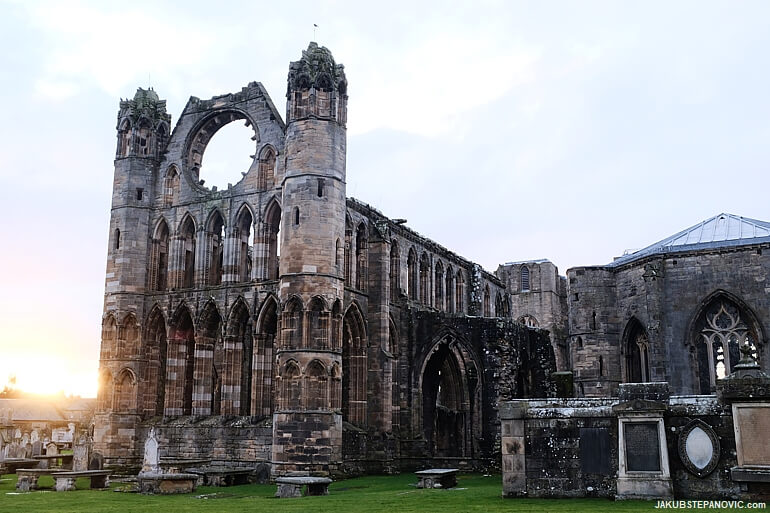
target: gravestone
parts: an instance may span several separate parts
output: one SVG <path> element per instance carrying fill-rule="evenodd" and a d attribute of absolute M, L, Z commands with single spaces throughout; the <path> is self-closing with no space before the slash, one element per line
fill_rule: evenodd
<path fill-rule="evenodd" d="M 154 426 L 149 432 L 145 444 L 142 471 L 143 473 L 147 473 L 151 472 L 155 473 L 160 472 L 158 442 L 155 433 Z"/>
<path fill-rule="evenodd" d="M 626 470 L 630 472 L 643 471 L 660 471 L 660 442 L 658 434 L 658 426 L 657 422 L 636 422 L 632 423 L 627 423 L 625 427 L 625 438 Z"/>
<path fill-rule="evenodd" d="M 81 431 L 76 438 L 73 438 L 73 464 L 72 471 L 83 471 L 88 470 L 90 451 L 90 443 L 86 431 Z"/>
<path fill-rule="evenodd" d="M 103 470 L 103 456 L 97 452 L 93 452 L 90 456 L 88 466 L 88 470 Z"/>
<path fill-rule="evenodd" d="M 31 445 L 31 456 L 38 456 L 42 454 L 42 442 L 38 440 L 35 440 Z"/>
<path fill-rule="evenodd" d="M 648 396 L 665 397 L 666 391 L 654 384 L 623 384 L 625 397 L 638 397 L 615 405 L 611 408 L 618 418 L 618 471 L 616 499 L 663 499 L 673 497 L 673 488 L 669 466 L 667 446 L 663 415 L 667 407 L 667 402 L 638 398 Z"/>
<path fill-rule="evenodd" d="M 581 428 L 579 444 L 581 469 L 583 473 L 591 473 L 605 475 L 610 475 L 611 470 L 610 463 L 610 457 L 611 453 L 609 432 L 607 428 Z"/>
<path fill-rule="evenodd" d="M 46 453 L 44 453 L 48 456 L 53 455 L 58 455 L 59 453 L 58 446 L 53 442 L 49 442 L 46 446 Z"/>
<path fill-rule="evenodd" d="M 34 455 L 33 448 L 33 444 L 29 443 L 27 443 L 26 445 L 25 443 L 24 456 L 26 458 L 30 458 Z M 38 451 L 38 456 L 40 453 L 40 451 Z"/>

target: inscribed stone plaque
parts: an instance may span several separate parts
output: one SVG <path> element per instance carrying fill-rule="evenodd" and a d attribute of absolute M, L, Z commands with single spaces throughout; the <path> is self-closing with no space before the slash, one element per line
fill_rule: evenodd
<path fill-rule="evenodd" d="M 628 422 L 624 424 L 624 429 L 626 464 L 626 470 L 631 472 L 638 471 L 660 471 L 660 447 L 658 432 L 658 424 L 655 422 Z"/>
<path fill-rule="evenodd" d="M 580 440 L 579 444 L 581 469 L 583 473 L 592 473 L 606 475 L 610 475 L 610 446 L 609 433 L 607 428 L 580 428 Z"/>
<path fill-rule="evenodd" d="M 767 434 L 770 423 L 770 408 L 761 404 L 752 405 L 734 404 L 733 408 L 734 424 L 736 433 L 737 457 L 739 466 L 770 466 L 770 445 L 767 440 Z"/>

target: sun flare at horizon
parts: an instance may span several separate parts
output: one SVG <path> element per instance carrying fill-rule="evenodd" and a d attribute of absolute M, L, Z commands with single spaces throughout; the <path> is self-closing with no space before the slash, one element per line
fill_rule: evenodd
<path fill-rule="evenodd" d="M 9 385 L 19 391 L 40 396 L 53 396 L 62 395 L 88 398 L 97 397 L 97 379 L 98 373 L 95 365 L 91 368 L 90 362 L 74 362 L 52 355 L 45 357 L 22 358 L 18 357 L 5 358 L 0 365 L 0 378 L 4 386 Z M 15 379 L 15 383 L 10 383 L 11 379 Z"/>

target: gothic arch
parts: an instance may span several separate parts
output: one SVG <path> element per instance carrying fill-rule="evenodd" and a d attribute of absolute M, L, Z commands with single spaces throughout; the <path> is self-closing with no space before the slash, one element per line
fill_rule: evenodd
<path fill-rule="evenodd" d="M 167 287 L 168 268 L 170 244 L 170 232 L 167 221 L 161 216 L 156 222 L 151 241 L 150 267 L 149 280 L 149 289 L 155 291 L 165 291 Z"/>
<path fill-rule="evenodd" d="M 240 207 L 236 215 L 232 230 L 232 236 L 234 240 L 233 248 L 235 253 L 233 260 L 232 281 L 245 282 L 251 279 L 253 260 L 251 240 L 252 227 L 254 223 L 254 215 L 252 210 L 248 204 L 244 202 Z"/>
<path fill-rule="evenodd" d="M 129 358 L 135 356 L 139 340 L 139 327 L 134 313 L 127 313 L 124 317 L 120 324 L 118 332 L 118 347 L 117 356 L 120 358 Z"/>
<path fill-rule="evenodd" d="M 413 300 L 419 300 L 418 291 L 418 287 L 419 275 L 417 267 L 417 255 L 414 247 L 410 247 L 408 254 L 407 262 L 408 274 L 407 287 L 408 297 Z"/>
<path fill-rule="evenodd" d="M 219 285 L 222 283 L 224 262 L 225 242 L 225 229 L 226 225 L 225 218 L 219 208 L 215 207 L 210 211 L 205 225 L 206 249 L 206 277 L 205 281 L 207 285 Z"/>
<path fill-rule="evenodd" d="M 272 413 L 275 393 L 274 387 L 275 365 L 274 357 L 276 334 L 278 330 L 278 319 L 279 303 L 275 296 L 270 295 L 263 301 L 257 317 L 253 351 L 253 363 L 251 383 L 251 409 L 252 415 L 261 416 L 267 416 Z"/>
<path fill-rule="evenodd" d="M 746 339 L 754 351 L 761 366 L 765 367 L 765 340 L 762 325 L 753 311 L 740 297 L 722 289 L 718 289 L 707 296 L 702 302 L 688 325 L 688 342 L 692 348 L 691 355 L 692 359 L 690 367 L 695 370 L 694 382 L 697 390 L 704 394 L 712 393 L 716 385 L 716 380 L 730 373 L 740 359 L 739 347 Z"/>
<path fill-rule="evenodd" d="M 146 319 L 143 349 L 143 355 L 147 361 L 145 392 L 142 394 L 144 416 L 163 415 L 165 397 L 166 367 L 168 347 L 167 342 L 167 333 L 165 317 L 159 305 L 155 303 Z"/>
<path fill-rule="evenodd" d="M 166 366 L 167 371 L 164 414 L 172 416 L 179 415 L 192 415 L 193 384 L 195 357 L 195 338 L 196 332 L 193 317 L 187 305 L 183 302 L 177 308 L 172 318 L 168 341 L 168 356 Z"/>
<path fill-rule="evenodd" d="M 297 410 L 301 408 L 302 393 L 301 392 L 301 380 L 302 378 L 299 363 L 295 360 L 290 358 L 282 367 L 279 375 L 281 392 L 279 398 L 279 408 L 286 410 Z"/>
<path fill-rule="evenodd" d="M 355 273 L 356 289 L 363 291 L 367 291 L 368 269 L 368 230 L 365 223 L 361 220 L 356 230 L 356 251 L 355 255 L 356 259 Z"/>
<path fill-rule="evenodd" d="M 265 209 L 264 214 L 258 228 L 259 245 L 255 246 L 261 249 L 256 258 L 255 264 L 257 269 L 257 279 L 268 280 L 274 280 L 278 278 L 279 272 L 279 264 L 280 248 L 278 235 L 280 230 L 282 211 L 279 201 L 274 197 L 269 200 Z"/>
<path fill-rule="evenodd" d="M 367 346 L 366 329 L 363 317 L 359 308 L 356 303 L 352 303 L 348 308 L 343 319 L 343 334 L 342 347 L 343 369 L 342 398 L 343 419 L 357 426 L 365 426 L 367 415 Z"/>
<path fill-rule="evenodd" d="M 651 365 L 650 361 L 651 351 L 649 336 L 646 330 L 640 321 L 633 316 L 627 323 L 623 333 L 621 351 L 624 357 L 623 373 L 624 381 L 630 383 L 647 382 L 652 381 L 651 376 Z"/>
<path fill-rule="evenodd" d="M 250 398 L 252 371 L 253 342 L 250 310 L 247 301 L 240 295 L 234 303 L 228 315 L 224 344 L 224 357 L 222 379 L 222 391 L 221 414 L 226 415 L 249 415 L 251 403 Z"/>
<path fill-rule="evenodd" d="M 103 360 L 113 358 L 117 351 L 118 326 L 114 316 L 112 313 L 108 313 L 103 319 L 102 324 L 102 334 L 101 353 L 100 358 Z"/>
<path fill-rule="evenodd" d="M 198 324 L 199 329 L 195 339 L 196 354 L 195 359 L 195 371 L 194 378 L 195 396 L 193 400 L 193 414 L 218 415 L 222 414 L 223 387 L 225 378 L 227 362 L 221 335 L 222 319 L 219 309 L 213 299 L 209 299 L 201 311 Z"/>
<path fill-rule="evenodd" d="M 307 346 L 316 349 L 329 349 L 330 314 L 326 305 L 326 302 L 322 296 L 314 296 L 309 303 L 307 312 L 308 332 L 309 340 Z"/>
<path fill-rule="evenodd" d="M 115 381 L 115 390 L 113 394 L 113 404 L 112 411 L 116 413 L 134 413 L 136 410 L 136 403 L 137 395 L 136 391 L 137 381 L 136 376 L 132 369 L 125 367 L 118 372 Z"/>
<path fill-rule="evenodd" d="M 322 362 L 317 359 L 313 359 L 306 367 L 304 375 L 304 382 L 303 393 L 306 401 L 305 406 L 307 410 L 324 410 L 328 408 L 329 378 L 328 372 Z"/>
<path fill-rule="evenodd" d="M 259 190 L 266 190 L 275 186 L 275 173 L 277 157 L 278 153 L 274 146 L 268 143 L 261 148 L 259 154 L 259 161 L 257 185 Z"/>
<path fill-rule="evenodd" d="M 195 284 L 195 265 L 196 243 L 196 224 L 193 216 L 187 211 L 181 221 L 178 228 L 177 233 L 181 243 L 179 246 L 180 253 L 177 257 L 179 263 L 178 267 L 181 271 L 176 280 L 177 286 L 183 288 L 192 288 Z"/>
<path fill-rule="evenodd" d="M 292 295 L 286 302 L 281 314 L 281 346 L 285 349 L 299 349 L 303 347 L 303 328 L 304 306 L 300 297 L 296 295 Z"/>
<path fill-rule="evenodd" d="M 420 399 L 418 412 L 417 427 L 423 434 L 434 457 L 472 457 L 478 452 L 477 441 L 482 434 L 481 417 L 481 400 L 480 365 L 474 352 L 449 329 L 444 328 L 439 330 L 430 349 L 423 354 L 418 378 Z"/>
<path fill-rule="evenodd" d="M 390 268 L 389 272 L 390 294 L 390 301 L 397 301 L 401 293 L 401 281 L 400 277 L 401 273 L 400 268 L 400 249 L 398 241 L 392 238 L 390 250 Z"/>

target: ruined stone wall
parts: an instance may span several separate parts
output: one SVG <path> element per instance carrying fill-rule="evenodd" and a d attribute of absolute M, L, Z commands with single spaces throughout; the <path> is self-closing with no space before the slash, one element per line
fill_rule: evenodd
<path fill-rule="evenodd" d="M 696 350 L 700 340 L 694 329 L 697 318 L 711 301 L 723 298 L 740 309 L 743 322 L 755 328 L 759 340 L 757 347 L 760 365 L 766 370 L 770 369 L 770 355 L 765 335 L 770 331 L 770 301 L 767 294 L 770 275 L 770 258 L 766 249 L 760 246 L 743 247 L 666 255 L 633 262 L 620 267 L 582 267 L 568 270 L 569 290 L 569 332 L 573 355 L 573 366 L 577 387 L 583 386 L 585 396 L 612 394 L 619 382 L 628 381 L 627 358 L 629 329 L 633 321 L 642 326 L 649 341 L 649 381 L 669 381 L 673 390 L 679 394 L 708 393 L 701 384 Z M 605 376 L 599 376 L 598 357 L 603 357 Z"/>
<path fill-rule="evenodd" d="M 495 273 L 505 285 L 511 302 L 511 317 L 525 324 L 549 330 L 557 362 L 557 369 L 561 371 L 570 369 L 567 333 L 566 280 L 558 274 L 558 268 L 552 263 L 546 260 L 512 263 L 499 266 Z M 529 284 L 522 284 L 522 273 L 528 280 Z"/>
<path fill-rule="evenodd" d="M 576 268 L 568 270 L 569 334 L 571 338 L 572 364 L 578 396 L 602 396 L 611 395 L 620 381 L 620 363 L 618 315 L 616 304 L 616 284 L 614 275 L 609 269 L 593 268 Z"/>
<path fill-rule="evenodd" d="M 616 398 L 572 399 L 513 401 L 501 404 L 503 456 L 503 496 L 558 497 L 614 497 L 616 493 L 616 479 L 618 471 L 618 418 L 611 408 L 620 401 Z M 730 468 L 736 465 L 734 432 L 730 407 L 718 402 L 715 396 L 675 396 L 670 398 L 664 418 L 668 458 L 675 498 L 736 499 L 742 496 L 741 486 L 730 479 Z M 684 427 L 696 419 L 711 427 L 719 438 L 721 447 L 718 465 L 708 476 L 700 477 L 687 470 L 680 456 L 679 434 Z M 598 451 L 599 444 L 591 443 L 590 438 L 606 438 L 605 450 Z M 591 451 L 585 451 L 590 443 Z"/>

